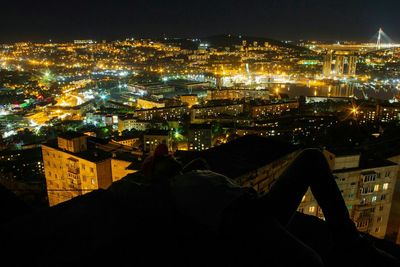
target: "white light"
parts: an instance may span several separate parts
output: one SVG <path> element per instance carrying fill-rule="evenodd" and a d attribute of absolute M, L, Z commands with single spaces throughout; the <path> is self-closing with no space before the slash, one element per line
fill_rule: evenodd
<path fill-rule="evenodd" d="M 6 131 L 8 132 L 4 132 L 3 137 L 4 138 L 6 138 L 14 135 L 18 133 L 15 131 Z"/>
<path fill-rule="evenodd" d="M 119 75 L 119 76 L 124 77 L 125 77 L 129 74 L 128 73 L 127 71 L 122 71 L 124 72 L 120 72 Z"/>

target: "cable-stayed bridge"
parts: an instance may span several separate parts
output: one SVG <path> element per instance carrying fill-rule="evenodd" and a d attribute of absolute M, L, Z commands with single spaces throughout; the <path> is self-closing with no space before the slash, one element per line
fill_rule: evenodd
<path fill-rule="evenodd" d="M 316 49 L 321 50 L 336 51 L 341 52 L 339 51 L 354 53 L 368 53 L 376 51 L 383 50 L 391 49 L 400 47 L 400 44 L 395 42 L 380 28 L 378 32 L 374 36 L 370 42 L 366 43 L 358 43 L 352 44 L 354 43 L 339 44 L 341 43 L 333 44 L 325 44 L 315 45 Z"/>

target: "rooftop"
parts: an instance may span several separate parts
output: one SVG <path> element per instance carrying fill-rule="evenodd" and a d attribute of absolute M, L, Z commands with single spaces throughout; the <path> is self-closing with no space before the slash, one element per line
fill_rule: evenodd
<path fill-rule="evenodd" d="M 362 159 L 360 162 L 360 166 L 356 168 L 340 169 L 334 171 L 334 173 L 338 173 L 351 172 L 364 170 L 368 171 L 368 169 L 382 168 L 383 167 L 397 166 L 397 164 L 392 162 L 388 160 L 382 159 Z"/>
<path fill-rule="evenodd" d="M 70 140 L 72 139 L 82 137 L 87 135 L 81 133 L 70 131 L 68 132 L 61 133 L 57 136 L 64 139 L 68 139 Z"/>
<path fill-rule="evenodd" d="M 201 157 L 205 159 L 213 171 L 220 173 L 232 178 L 238 177 L 258 168 L 262 167 L 291 153 L 299 149 L 298 147 L 285 142 L 270 138 L 265 138 L 254 135 L 248 135 L 220 146 L 212 148 L 208 150 L 199 152 L 192 152 L 178 151 L 177 157 L 182 158 L 183 162 L 186 163 L 196 158 Z"/>
<path fill-rule="evenodd" d="M 169 135 L 170 131 L 168 130 L 152 129 L 148 130 L 144 133 L 144 135 L 148 135 L 163 136 Z"/>
<path fill-rule="evenodd" d="M 105 160 L 111 158 L 111 154 L 100 149 L 94 148 L 89 148 L 85 151 L 84 151 L 77 153 L 73 153 L 66 150 L 63 150 L 59 148 L 56 142 L 52 141 L 42 145 L 44 145 L 71 155 L 94 163 L 100 162 Z"/>
<path fill-rule="evenodd" d="M 131 135 L 128 135 L 124 136 L 118 136 L 112 139 L 112 141 L 118 142 L 123 141 L 137 139 L 141 138 L 140 137 L 139 135 L 135 136 Z"/>
<path fill-rule="evenodd" d="M 210 130 L 212 129 L 212 125 L 210 124 L 190 124 L 189 129 L 195 129 L 193 130 L 200 129 L 206 129 Z"/>
<path fill-rule="evenodd" d="M 126 115 L 122 115 L 117 118 L 120 120 L 125 120 L 132 119 L 136 119 L 138 118 L 136 114 L 124 114 Z"/>

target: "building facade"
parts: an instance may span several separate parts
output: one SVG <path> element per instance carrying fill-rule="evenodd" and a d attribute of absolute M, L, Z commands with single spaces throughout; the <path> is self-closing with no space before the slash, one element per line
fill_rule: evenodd
<path fill-rule="evenodd" d="M 288 101 L 286 102 L 274 103 L 270 103 L 263 105 L 255 105 L 250 107 L 251 116 L 254 118 L 258 118 L 263 117 L 270 115 L 279 115 L 286 111 L 288 111 L 299 108 L 299 102 L 297 101 Z"/>
<path fill-rule="evenodd" d="M 75 135 L 67 135 L 59 136 L 57 144 L 51 145 L 47 144 L 42 146 L 42 151 L 46 180 L 48 197 L 50 206 L 53 206 L 76 197 L 100 188 L 106 189 L 112 184 L 111 165 L 111 157 L 106 153 L 97 150 L 89 151 L 87 148 L 87 136 L 77 134 Z"/>
<path fill-rule="evenodd" d="M 147 154 L 152 153 L 154 152 L 156 148 L 159 144 L 163 144 L 167 145 L 168 149 L 171 150 L 171 139 L 170 132 L 167 130 L 149 130 L 144 134 L 143 141 L 143 152 Z"/>
<path fill-rule="evenodd" d="M 132 115 L 132 114 L 128 114 L 124 116 L 120 116 L 118 119 L 118 131 L 121 132 L 128 130 L 128 131 L 133 129 L 139 131 L 144 131 L 150 127 L 151 123 L 148 121 L 144 121 L 140 120 L 135 116 Z"/>
<path fill-rule="evenodd" d="M 368 233 L 378 238 L 385 238 L 391 207 L 393 194 L 399 168 L 397 164 L 387 161 L 380 163 L 375 162 L 374 165 L 360 166 L 360 154 L 355 154 L 336 156 L 329 152 L 325 151 L 333 171 L 335 178 L 349 211 L 351 217 L 360 232 Z M 324 217 L 321 209 L 312 195 L 310 190 L 304 197 L 299 209 L 300 212 L 322 218 Z"/>
<path fill-rule="evenodd" d="M 180 119 L 185 115 L 189 114 L 189 110 L 187 106 L 169 106 L 171 107 L 157 108 L 138 110 L 136 110 L 134 114 L 140 120 L 144 120 L 148 121 L 156 119 L 171 120 L 175 120 Z"/>
<path fill-rule="evenodd" d="M 188 135 L 188 150 L 192 150 L 191 151 L 195 150 L 197 151 L 206 150 L 212 147 L 212 129 L 211 124 L 193 124 L 189 126 Z"/>
<path fill-rule="evenodd" d="M 243 112 L 244 110 L 244 104 L 238 103 L 227 103 L 223 105 L 219 104 L 220 105 L 213 105 L 197 107 L 193 107 L 191 110 L 191 122 L 194 123 L 200 123 L 207 119 L 217 119 L 221 117 L 221 115 L 236 116 Z"/>

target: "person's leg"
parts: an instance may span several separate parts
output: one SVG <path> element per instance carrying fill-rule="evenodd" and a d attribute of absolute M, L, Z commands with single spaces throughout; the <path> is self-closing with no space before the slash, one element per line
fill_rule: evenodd
<path fill-rule="evenodd" d="M 183 167 L 183 168 L 182 172 L 185 173 L 195 170 L 210 170 L 210 168 L 208 164 L 205 159 L 201 158 L 198 158 L 191 161 Z"/>
<path fill-rule="evenodd" d="M 315 251 L 290 233 L 270 214 L 260 212 L 256 204 L 257 198 L 256 194 L 249 193 L 244 196 L 233 203 L 230 207 L 225 210 L 220 231 L 223 238 L 229 247 L 230 257 L 233 257 L 234 266 L 258 266 L 263 263 L 265 259 L 268 266 L 323 266 L 321 258 Z M 252 256 L 248 257 L 248 252 L 251 252 Z"/>
<path fill-rule="evenodd" d="M 322 152 L 316 149 L 306 149 L 300 153 L 292 163 L 284 172 L 266 195 L 261 197 L 260 202 L 268 206 L 281 224 L 287 225 L 300 204 L 302 199 L 309 187 L 318 203 L 321 207 L 327 222 L 334 230 L 339 230 L 345 234 L 352 234 L 356 232 L 356 228 L 354 224 L 351 220 L 343 198 L 328 164 Z"/>
<path fill-rule="evenodd" d="M 357 266 L 360 261 L 360 256 L 365 266 L 370 266 L 369 263 L 373 263 L 372 267 L 382 262 L 386 266 L 400 266 L 399 261 L 392 256 L 375 248 L 373 244 L 369 244 L 360 235 L 355 225 L 351 220 L 343 198 L 327 162 L 321 151 L 314 149 L 307 149 L 302 152 L 285 171 L 267 194 L 258 199 L 257 210 L 266 209 L 269 214 L 276 217 L 281 224 L 287 225 L 298 207 L 304 195 L 310 186 L 313 194 L 324 213 L 326 221 L 332 232 L 334 241 L 334 249 L 332 255 L 331 262 L 342 263 L 350 258 Z"/>

